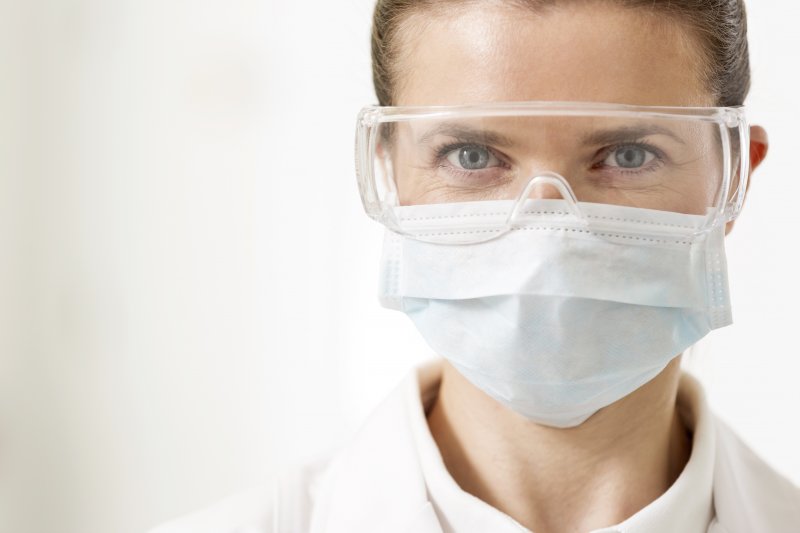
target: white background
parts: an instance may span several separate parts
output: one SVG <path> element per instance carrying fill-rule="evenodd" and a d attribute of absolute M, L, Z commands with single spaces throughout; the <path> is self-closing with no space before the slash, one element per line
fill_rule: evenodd
<path fill-rule="evenodd" d="M 374 102 L 369 61 L 370 0 L 293 2 L 269 0 L 8 0 L 0 4 L 0 315 L 0 531 L 10 533 L 134 533 L 217 499 L 346 439 L 412 365 L 431 356 L 405 317 L 379 308 L 375 296 L 381 229 L 361 212 L 352 164 L 354 115 L 362 105 Z M 796 27 L 800 3 L 749 1 L 754 84 L 750 104 L 752 120 L 767 127 L 772 142 L 768 159 L 754 177 L 747 207 L 728 243 L 735 325 L 712 334 L 689 363 L 705 382 L 713 406 L 767 461 L 800 484 L 800 398 L 798 204 L 797 142 L 800 35 Z"/>

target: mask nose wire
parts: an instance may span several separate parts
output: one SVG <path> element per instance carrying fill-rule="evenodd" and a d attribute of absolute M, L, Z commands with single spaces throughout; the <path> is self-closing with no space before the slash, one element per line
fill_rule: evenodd
<path fill-rule="evenodd" d="M 588 221 L 581 211 L 578 205 L 578 201 L 574 193 L 566 179 L 557 173 L 548 171 L 538 174 L 530 179 L 517 199 L 511 212 L 506 220 L 506 224 L 510 227 L 514 225 L 522 213 L 526 201 L 529 197 L 534 187 L 547 184 L 556 188 L 566 203 L 570 213 L 587 225 Z"/>

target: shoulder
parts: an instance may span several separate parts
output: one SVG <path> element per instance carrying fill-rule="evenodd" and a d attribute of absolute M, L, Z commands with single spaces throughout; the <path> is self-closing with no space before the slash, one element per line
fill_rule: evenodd
<path fill-rule="evenodd" d="M 719 520 L 732 531 L 768 531 L 776 533 L 800 531 L 800 489 L 769 465 L 744 443 L 738 435 L 720 419 L 715 417 L 716 435 L 717 440 L 714 479 L 714 500 Z"/>
<path fill-rule="evenodd" d="M 230 496 L 212 505 L 160 525 L 147 533 L 274 533 L 286 531 L 307 531 L 314 499 L 314 490 L 330 461 L 330 453 L 307 463 L 285 471 L 274 478 L 257 486 Z"/>
<path fill-rule="evenodd" d="M 414 429 L 426 424 L 415 370 L 369 415 L 356 434 L 335 448 L 299 467 L 286 470 L 273 481 L 249 491 L 235 495 L 212 506 L 156 528 L 148 533 L 266 533 L 312 531 L 386 531 L 389 527 L 374 527 L 375 523 L 384 524 L 405 523 L 423 513 L 423 519 L 428 519 L 427 495 L 414 442 Z M 390 479 L 393 490 L 375 490 Z"/>

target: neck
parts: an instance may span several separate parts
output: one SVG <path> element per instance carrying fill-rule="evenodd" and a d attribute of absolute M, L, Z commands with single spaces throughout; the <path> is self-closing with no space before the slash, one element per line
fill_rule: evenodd
<path fill-rule="evenodd" d="M 448 470 L 461 488 L 507 514 L 524 526 L 538 533 L 561 531 L 588 531 L 622 522 L 663 494 L 677 478 L 690 456 L 691 444 L 675 408 L 681 357 L 677 357 L 655 378 L 626 397 L 603 409 L 575 428 L 559 429 L 536 424 L 501 405 L 471 384 L 445 361 L 438 398 L 428 416 L 429 426 Z"/>

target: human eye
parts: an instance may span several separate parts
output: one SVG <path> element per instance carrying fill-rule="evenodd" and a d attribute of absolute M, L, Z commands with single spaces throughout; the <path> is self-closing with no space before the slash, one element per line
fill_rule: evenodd
<path fill-rule="evenodd" d="M 462 144 L 454 146 L 447 146 L 441 149 L 442 159 L 446 160 L 455 169 L 467 171 L 479 171 L 489 168 L 503 166 L 498 157 L 488 148 L 484 146 L 476 144 Z"/>
<path fill-rule="evenodd" d="M 606 148 L 600 152 L 599 162 L 594 165 L 594 169 L 629 174 L 634 174 L 658 169 L 663 164 L 665 157 L 661 150 L 645 142 L 638 141 L 621 144 Z"/>
<path fill-rule="evenodd" d="M 458 141 L 444 144 L 435 151 L 435 166 L 440 179 L 454 186 L 493 186 L 508 179 L 511 167 L 503 156 L 487 145 L 473 142 Z"/>
<path fill-rule="evenodd" d="M 466 201 L 504 198 L 510 194 L 509 189 L 515 183 L 514 174 L 514 167 L 508 158 L 492 146 L 473 139 L 456 139 L 442 139 L 440 143 L 431 145 L 430 159 L 424 166 L 427 170 L 421 185 L 429 194 L 448 201 Z"/>

